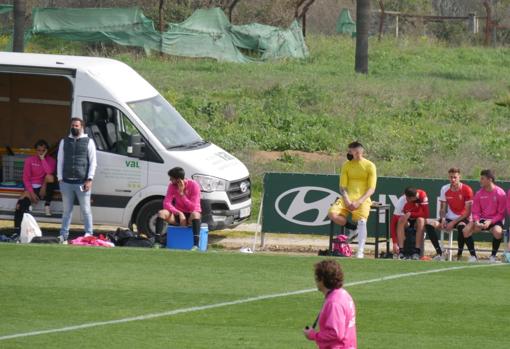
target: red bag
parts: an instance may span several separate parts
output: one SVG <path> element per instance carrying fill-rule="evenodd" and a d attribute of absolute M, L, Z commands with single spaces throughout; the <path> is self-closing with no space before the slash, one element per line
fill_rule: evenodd
<path fill-rule="evenodd" d="M 334 239 L 333 240 L 333 244 L 332 246 L 333 252 L 337 252 L 343 255 L 344 256 L 348 257 L 352 256 L 352 250 L 350 246 L 347 241 L 348 241 L 348 236 L 346 235 L 339 235 Z"/>

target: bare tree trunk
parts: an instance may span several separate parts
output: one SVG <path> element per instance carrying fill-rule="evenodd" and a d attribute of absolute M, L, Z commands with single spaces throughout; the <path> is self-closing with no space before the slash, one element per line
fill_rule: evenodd
<path fill-rule="evenodd" d="M 14 0 L 14 21 L 13 44 L 13 52 L 24 52 L 24 28 L 25 20 L 26 4 L 25 0 Z"/>
<path fill-rule="evenodd" d="M 355 71 L 358 73 L 368 74 L 368 38 L 370 22 L 370 0 L 357 0 L 356 15 L 356 42 L 355 65 Z"/>
<path fill-rule="evenodd" d="M 163 12 L 165 0 L 159 0 L 159 31 L 162 32 L 164 31 L 164 27 Z"/>

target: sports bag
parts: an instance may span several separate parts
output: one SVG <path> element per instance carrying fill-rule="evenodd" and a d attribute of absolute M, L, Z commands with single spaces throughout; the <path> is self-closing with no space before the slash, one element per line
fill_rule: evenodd
<path fill-rule="evenodd" d="M 350 246 L 347 241 L 348 241 L 348 236 L 346 235 L 341 234 L 332 240 L 333 244 L 332 247 L 333 253 L 339 253 L 344 256 L 348 257 L 352 256 L 352 250 Z"/>

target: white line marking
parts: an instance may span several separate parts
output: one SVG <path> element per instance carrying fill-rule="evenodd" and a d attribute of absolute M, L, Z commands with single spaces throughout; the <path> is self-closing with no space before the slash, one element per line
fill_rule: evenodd
<path fill-rule="evenodd" d="M 184 308 L 158 313 L 144 315 L 115 320 L 96 322 L 60 328 L 21 333 L 9 335 L 1 336 L 0 341 L 12 339 L 47 334 L 66 332 L 94 327 L 104 326 L 151 319 L 176 315 L 179 314 L 199 311 L 228 306 L 241 304 L 263 300 L 289 296 L 303 294 L 318 291 L 315 288 L 294 291 L 253 297 L 232 301 L 194 307 Z M 428 274 L 435 273 L 472 268 L 488 267 L 504 265 L 506 264 L 478 264 L 471 266 L 461 266 L 429 270 L 418 272 L 414 272 L 392 275 L 379 278 L 358 281 L 345 284 L 344 287 L 349 287 L 402 278 Z"/>

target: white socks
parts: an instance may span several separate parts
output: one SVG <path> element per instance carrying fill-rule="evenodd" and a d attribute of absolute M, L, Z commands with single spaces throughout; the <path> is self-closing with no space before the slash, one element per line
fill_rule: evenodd
<path fill-rule="evenodd" d="M 364 251 L 367 235 L 367 229 L 366 220 L 362 219 L 364 220 L 359 220 L 357 223 L 358 243 L 358 249 L 356 257 L 359 258 L 363 258 L 364 256 Z"/>

